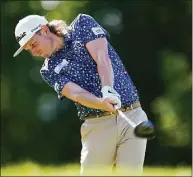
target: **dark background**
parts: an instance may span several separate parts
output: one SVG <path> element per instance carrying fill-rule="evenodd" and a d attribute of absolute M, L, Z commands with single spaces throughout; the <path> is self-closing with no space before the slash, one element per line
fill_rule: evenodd
<path fill-rule="evenodd" d="M 28 15 L 33 14 L 46 15 L 48 20 L 55 19 L 60 19 L 64 20 L 69 24 L 80 13 L 85 13 L 94 17 L 111 35 L 110 41 L 120 56 L 133 81 L 138 89 L 143 107 L 148 115 L 149 119 L 155 123 L 157 130 L 157 138 L 148 142 L 145 164 L 154 166 L 161 165 L 188 165 L 192 164 L 192 73 L 192 1 L 123 1 L 100 1 L 61 1 L 57 4 L 47 7 L 40 1 L 5 1 L 1 3 L 1 163 L 2 165 L 29 160 L 39 163 L 46 164 L 61 164 L 74 162 L 79 163 L 81 146 L 80 137 L 80 124 L 75 107 L 71 101 L 67 100 L 59 101 L 54 90 L 47 86 L 41 78 L 39 72 L 43 62 L 40 58 L 32 58 L 27 52 L 23 52 L 16 58 L 12 58 L 13 54 L 19 46 L 15 40 L 14 31 L 16 25 L 20 19 Z"/>

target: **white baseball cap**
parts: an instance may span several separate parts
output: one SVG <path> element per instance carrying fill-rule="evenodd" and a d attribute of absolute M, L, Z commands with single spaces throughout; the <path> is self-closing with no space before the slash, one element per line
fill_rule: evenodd
<path fill-rule="evenodd" d="M 30 15 L 20 20 L 18 24 L 16 26 L 15 31 L 15 35 L 16 39 L 20 46 L 20 48 L 15 52 L 13 56 L 15 57 L 16 56 L 22 51 L 25 44 L 33 37 L 36 32 L 40 30 L 42 25 L 44 25 L 48 24 L 48 22 L 44 16 L 34 15 Z"/>

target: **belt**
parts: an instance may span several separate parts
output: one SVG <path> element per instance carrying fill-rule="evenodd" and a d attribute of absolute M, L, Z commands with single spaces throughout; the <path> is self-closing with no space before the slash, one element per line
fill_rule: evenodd
<path fill-rule="evenodd" d="M 122 107 L 118 110 L 122 110 L 120 111 L 125 112 L 130 111 L 139 107 L 141 107 L 141 106 L 140 102 L 136 102 L 130 105 L 131 106 Z M 111 112 L 105 112 L 99 115 L 96 115 L 85 117 L 82 119 L 85 120 L 90 119 L 103 117 L 108 116 L 114 114 Z"/>

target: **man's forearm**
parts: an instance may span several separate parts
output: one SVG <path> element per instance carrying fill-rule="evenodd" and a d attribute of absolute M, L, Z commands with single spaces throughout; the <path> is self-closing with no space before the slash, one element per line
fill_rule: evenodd
<path fill-rule="evenodd" d="M 105 51 L 101 50 L 97 52 L 97 68 L 101 82 L 103 88 L 105 86 L 109 86 L 113 87 L 114 83 L 114 75 L 112 66 L 111 61 L 108 56 L 108 55 Z"/>
<path fill-rule="evenodd" d="M 102 109 L 102 99 L 97 97 L 94 95 L 88 92 L 80 92 L 82 93 L 78 93 L 76 96 L 76 98 L 77 102 L 85 106 L 96 109 Z"/>
<path fill-rule="evenodd" d="M 103 109 L 102 106 L 102 101 L 103 101 L 102 99 L 97 97 L 91 93 L 85 90 L 85 91 L 75 93 L 68 95 L 66 95 L 66 97 L 76 102 L 80 103 L 80 104 L 85 106 L 88 107 L 95 109 Z"/>

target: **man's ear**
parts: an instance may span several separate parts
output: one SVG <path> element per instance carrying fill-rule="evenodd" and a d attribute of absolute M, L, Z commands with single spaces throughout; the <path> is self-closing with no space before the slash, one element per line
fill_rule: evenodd
<path fill-rule="evenodd" d="M 48 35 L 50 32 L 49 27 L 48 29 L 47 25 L 42 25 L 41 28 L 41 33 L 46 34 Z"/>

